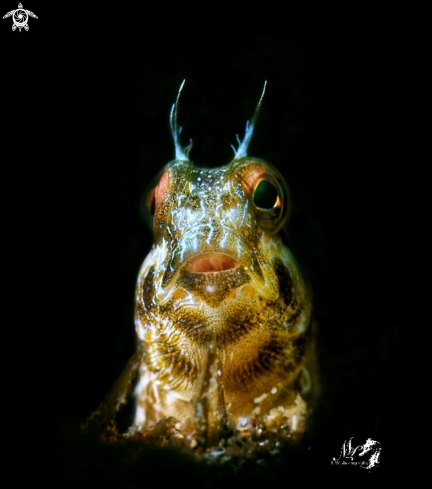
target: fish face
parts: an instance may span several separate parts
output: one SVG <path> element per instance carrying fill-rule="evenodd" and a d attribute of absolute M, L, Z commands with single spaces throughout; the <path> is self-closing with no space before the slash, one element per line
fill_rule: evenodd
<path fill-rule="evenodd" d="M 157 258 L 153 268 L 154 280 L 150 294 L 157 304 L 163 305 L 179 287 L 191 292 L 198 286 L 205 287 L 205 293 L 200 295 L 202 299 L 214 302 L 215 295 L 222 301 L 222 290 L 233 294 L 235 290 L 249 281 L 264 299 L 276 299 L 279 294 L 278 282 L 274 270 L 274 256 L 272 248 L 279 240 L 274 236 L 287 219 L 287 188 L 280 174 L 265 161 L 244 159 L 216 169 L 195 168 L 189 161 L 175 161 L 166 166 L 155 187 L 151 188 L 147 200 L 148 209 L 154 213 L 153 228 L 155 239 L 154 254 Z"/>

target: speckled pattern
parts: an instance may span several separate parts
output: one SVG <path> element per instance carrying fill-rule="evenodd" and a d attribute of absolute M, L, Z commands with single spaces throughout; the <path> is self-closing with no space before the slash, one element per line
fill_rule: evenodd
<path fill-rule="evenodd" d="M 150 199 L 156 200 L 153 228 L 156 240 L 140 271 L 136 291 L 136 332 L 144 352 L 136 394 L 137 400 L 136 424 L 146 426 L 169 416 L 184 420 L 195 415 L 197 403 L 204 394 L 210 410 L 217 410 L 221 421 L 226 419 L 235 426 L 242 417 L 261 415 L 276 407 L 283 411 L 290 408 L 307 382 L 296 382 L 309 376 L 305 371 L 305 337 L 310 318 L 310 301 L 307 290 L 292 255 L 277 233 L 287 219 L 287 189 L 282 177 L 272 166 L 261 160 L 244 157 L 220 168 L 208 169 L 196 168 L 189 160 L 173 161 L 164 168 L 158 184 L 150 193 Z M 272 209 L 260 209 L 254 203 L 254 191 L 263 180 L 270 181 L 278 192 Z M 208 374 L 215 386 L 218 395 L 206 395 L 202 376 L 214 361 L 218 363 L 217 375 Z M 289 420 L 294 427 L 299 420 Z M 209 351 L 214 352 L 209 362 Z"/>
<path fill-rule="evenodd" d="M 232 162 L 217 169 L 198 168 L 188 159 L 189 147 L 185 151 L 179 144 L 174 105 L 171 122 L 176 149 L 176 159 L 166 165 L 148 191 L 145 202 L 154 234 L 154 243 L 140 270 L 136 288 L 136 305 L 135 322 L 138 346 L 137 352 L 114 389 L 110 402 L 118 408 L 136 371 L 139 379 L 135 387 L 136 405 L 133 432 L 143 432 L 171 417 L 183 423 L 194 420 L 203 436 L 216 440 L 221 430 L 241 427 L 253 420 L 253 424 L 279 425 L 295 439 L 304 432 L 309 411 L 308 400 L 314 381 L 309 364 L 311 301 L 309 292 L 293 256 L 278 234 L 289 217 L 288 189 L 280 173 L 266 161 L 247 156 L 247 141 L 239 142 L 239 148 Z M 247 126 L 245 140 L 252 135 L 253 123 Z"/>

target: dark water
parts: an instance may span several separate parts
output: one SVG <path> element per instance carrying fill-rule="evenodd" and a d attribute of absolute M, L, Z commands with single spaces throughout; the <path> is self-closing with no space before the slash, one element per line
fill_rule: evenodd
<path fill-rule="evenodd" d="M 3 118 L 7 127 L 2 138 L 3 180 L 3 238 L 7 291 L 3 302 L 13 309 L 3 327 L 6 375 L 7 435 L 13 446 L 12 460 L 20 468 L 19 452 L 35 462 L 35 470 L 66 485 L 87 481 L 122 487 L 159 487 L 169 478 L 187 478 L 206 487 L 223 487 L 260 478 L 289 486 L 294 479 L 311 477 L 320 481 L 353 480 L 365 472 L 356 467 L 330 467 L 344 441 L 352 437 L 358 445 L 370 437 L 382 444 L 382 471 L 394 450 L 393 393 L 396 389 L 397 308 L 402 293 L 392 255 L 397 217 L 395 171 L 389 161 L 398 157 L 389 153 L 388 120 L 391 94 L 385 44 L 373 36 L 329 23 L 297 30 L 273 28 L 269 35 L 257 28 L 224 22 L 215 33 L 184 20 L 175 25 L 149 12 L 102 11 L 55 14 L 28 6 L 40 17 L 31 20 L 29 32 L 13 32 L 2 24 L 4 55 Z M 134 350 L 133 299 L 137 270 L 150 248 L 151 236 L 139 212 L 144 188 L 174 153 L 167 120 L 181 80 L 187 79 L 179 108 L 183 142 L 193 138 L 192 160 L 207 167 L 229 163 L 236 134 L 242 135 L 266 80 L 269 84 L 249 153 L 275 164 L 287 179 L 292 195 L 292 218 L 288 230 L 292 246 L 314 288 L 323 392 L 315 427 L 302 446 L 276 457 L 271 467 L 248 467 L 235 470 L 198 467 L 174 455 L 149 450 L 142 465 L 128 465 L 122 452 L 101 447 L 81 435 L 77 427 L 100 402 Z M 15 478 L 26 477 L 25 471 L 17 470 Z"/>

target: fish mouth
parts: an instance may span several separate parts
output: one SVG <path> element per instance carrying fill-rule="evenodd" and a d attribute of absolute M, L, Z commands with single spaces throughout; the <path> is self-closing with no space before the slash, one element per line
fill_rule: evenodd
<path fill-rule="evenodd" d="M 240 266 L 240 262 L 239 262 L 227 254 L 220 252 L 206 252 L 196 255 L 188 260 L 185 266 L 185 270 L 191 273 L 217 273 L 235 269 Z"/>
<path fill-rule="evenodd" d="M 206 224 L 189 229 L 171 250 L 167 250 L 160 270 L 161 272 L 155 279 L 155 301 L 161 305 L 167 302 L 176 289 L 177 280 L 181 273 L 198 274 L 220 274 L 221 278 L 227 274 L 237 272 L 241 268 L 244 273 L 248 275 L 258 294 L 266 300 L 276 300 L 279 296 L 279 283 L 272 265 L 260 251 L 257 246 L 253 245 L 236 230 L 220 226 L 217 233 L 212 231 Z"/>

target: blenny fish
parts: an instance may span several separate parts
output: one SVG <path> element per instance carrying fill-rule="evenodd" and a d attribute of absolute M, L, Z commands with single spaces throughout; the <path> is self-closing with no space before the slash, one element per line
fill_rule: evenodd
<path fill-rule="evenodd" d="M 310 409 L 308 401 L 314 380 L 309 365 L 308 343 L 312 340 L 308 330 L 311 320 L 311 297 L 309 289 L 292 254 L 279 235 L 286 224 L 290 211 L 287 185 L 278 170 L 264 160 L 248 156 L 247 151 L 264 95 L 265 86 L 251 122 L 247 122 L 244 140 L 239 140 L 233 161 L 219 168 L 208 169 L 195 166 L 189 158 L 191 143 L 185 148 L 181 145 L 177 115 L 182 83 L 169 119 L 175 146 L 175 159 L 165 166 L 146 194 L 145 204 L 154 235 L 154 243 L 140 270 L 136 287 L 135 325 L 138 349 L 110 394 L 93 417 L 110 421 L 128 395 L 136 376 L 134 430 L 144 432 L 164 420 L 174 418 L 177 427 L 192 420 L 206 438 L 215 441 L 224 429 L 241 429 L 248 424 L 281 427 L 294 436 L 303 434 Z"/>

